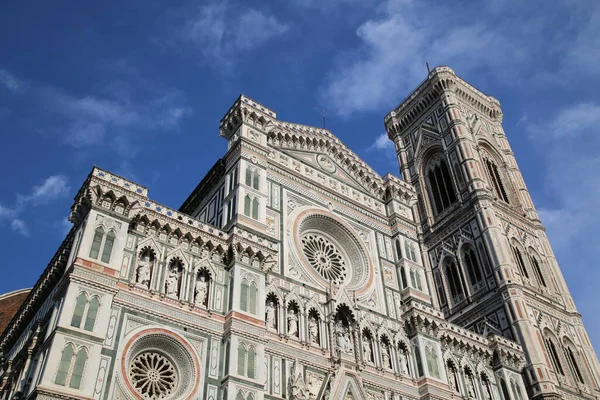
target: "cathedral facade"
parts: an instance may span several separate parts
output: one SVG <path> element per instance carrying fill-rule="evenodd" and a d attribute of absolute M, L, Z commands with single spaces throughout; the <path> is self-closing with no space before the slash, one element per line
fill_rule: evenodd
<path fill-rule="evenodd" d="M 98 399 L 180 400 L 347 399 L 361 400 L 450 399 L 504 400 L 600 398 L 600 367 L 502 128 L 500 103 L 469 85 L 447 67 L 439 67 L 385 119 L 385 127 L 396 148 L 402 178 L 389 174 L 381 177 L 328 130 L 281 121 L 271 109 L 241 95 L 221 120 L 220 134 L 228 143 L 227 151 L 177 210 L 150 200 L 147 188 L 95 166 L 75 197 L 70 216 L 73 227 L 0 338 L 0 399 Z"/>

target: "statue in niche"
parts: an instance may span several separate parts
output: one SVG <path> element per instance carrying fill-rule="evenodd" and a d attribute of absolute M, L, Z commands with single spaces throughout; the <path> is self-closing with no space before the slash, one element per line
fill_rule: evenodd
<path fill-rule="evenodd" d="M 288 334 L 289 336 L 298 337 L 298 317 L 295 310 L 291 309 L 289 311 L 287 319 L 288 319 Z"/>
<path fill-rule="evenodd" d="M 346 353 L 352 353 L 352 348 L 350 342 L 350 334 L 348 328 L 344 326 L 344 325 L 340 320 L 336 325 L 336 330 L 335 328 L 336 335 L 337 347 L 339 351 Z"/>
<path fill-rule="evenodd" d="M 195 289 L 195 305 L 205 305 L 208 293 L 208 282 L 205 275 L 201 274 L 196 282 Z"/>
<path fill-rule="evenodd" d="M 484 381 L 483 384 L 483 392 L 484 400 L 490 400 L 492 399 L 491 392 L 490 384 L 488 381 Z"/>
<path fill-rule="evenodd" d="M 269 301 L 266 307 L 266 324 L 267 328 L 275 330 L 277 329 L 276 322 L 276 308 L 275 304 L 272 300 L 270 301 Z"/>
<path fill-rule="evenodd" d="M 313 317 L 311 316 L 308 321 L 308 327 L 310 343 L 317 344 L 318 346 L 318 331 L 319 329 L 317 320 Z"/>
<path fill-rule="evenodd" d="M 475 397 L 474 387 L 473 383 L 473 379 L 471 375 L 469 373 L 466 377 L 465 382 L 466 380 L 466 388 L 467 396 L 473 398 Z"/>
<path fill-rule="evenodd" d="M 399 357 L 400 373 L 404 375 L 405 375 L 409 374 L 408 363 L 408 359 L 404 351 L 401 350 L 397 353 L 399 353 Z"/>
<path fill-rule="evenodd" d="M 152 261 L 149 255 L 145 254 L 139 262 L 138 267 L 136 273 L 136 282 L 149 289 L 150 284 L 152 265 Z"/>
<path fill-rule="evenodd" d="M 390 368 L 390 357 L 389 350 L 388 346 L 384 343 L 383 342 L 381 347 L 382 351 L 382 366 L 385 368 Z"/>
<path fill-rule="evenodd" d="M 363 357 L 363 361 L 366 362 L 371 362 L 371 352 L 370 339 L 365 335 L 364 334 L 362 339 Z"/>
<path fill-rule="evenodd" d="M 172 296 L 176 296 L 178 291 L 178 287 L 179 276 L 177 271 L 175 267 L 171 267 L 168 275 L 166 281 L 166 294 Z"/>

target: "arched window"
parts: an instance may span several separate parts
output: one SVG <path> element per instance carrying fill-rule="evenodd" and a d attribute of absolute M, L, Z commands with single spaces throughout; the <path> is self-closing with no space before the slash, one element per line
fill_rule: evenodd
<path fill-rule="evenodd" d="M 99 298 L 95 296 L 89 303 L 88 309 L 86 317 L 84 326 L 84 330 L 89 331 L 93 331 L 98 311 L 99 305 Z"/>
<path fill-rule="evenodd" d="M 565 375 L 560 360 L 556 347 L 555 343 L 551 337 L 546 333 L 545 343 L 546 349 L 549 355 L 554 371 L 558 373 L 563 376 Z"/>
<path fill-rule="evenodd" d="M 434 377 L 438 379 L 440 378 L 439 365 L 437 353 L 436 349 L 433 347 L 427 346 L 426 349 L 426 354 L 428 370 L 430 374 Z"/>
<path fill-rule="evenodd" d="M 547 287 L 544 277 L 536 256 L 534 254 L 530 249 L 529 255 L 529 259 L 535 276 L 539 284 L 545 287 Z"/>
<path fill-rule="evenodd" d="M 422 286 L 419 272 L 415 269 L 411 269 L 410 272 L 411 282 L 411 286 L 419 290 L 422 290 Z"/>
<path fill-rule="evenodd" d="M 451 176 L 445 161 L 441 158 L 439 158 L 430 166 L 426 175 L 432 200 L 432 204 L 435 214 L 438 214 L 447 208 L 457 200 Z"/>
<path fill-rule="evenodd" d="M 478 262 L 477 257 L 472 247 L 468 246 L 463 253 L 463 258 L 467 271 L 470 283 L 473 287 L 476 285 L 483 279 L 480 266 Z"/>
<path fill-rule="evenodd" d="M 501 385 L 501 389 L 503 397 L 504 400 L 510 400 L 510 396 L 504 379 L 501 379 L 500 383 Z"/>
<path fill-rule="evenodd" d="M 248 394 L 246 398 L 246 400 L 254 400 L 254 396 L 252 394 Z"/>
<path fill-rule="evenodd" d="M 251 213 L 252 201 L 249 195 L 246 195 L 244 199 L 244 215 L 248 216 L 249 218 L 251 215 Z"/>
<path fill-rule="evenodd" d="M 259 216 L 259 200 L 256 198 L 254 198 L 252 202 L 252 218 L 258 220 Z"/>
<path fill-rule="evenodd" d="M 240 306 L 241 310 L 253 314 L 257 313 L 256 307 L 257 297 L 257 287 L 254 282 L 250 283 L 244 279 L 241 285 Z"/>
<path fill-rule="evenodd" d="M 248 186 L 258 190 L 259 188 L 260 177 L 260 173 L 257 171 L 251 168 L 247 168 L 246 171 L 245 180 L 245 184 Z"/>
<path fill-rule="evenodd" d="M 68 386 L 74 389 L 80 389 L 83 373 L 87 359 L 87 351 L 82 347 L 75 356 L 75 350 L 73 344 L 68 344 L 63 351 L 55 380 L 55 384 L 63 386 Z"/>
<path fill-rule="evenodd" d="M 74 350 L 73 346 L 69 344 L 63 350 L 58 370 L 55 381 L 55 384 L 65 386 L 66 384 L 70 369 L 72 359 L 74 354 Z"/>
<path fill-rule="evenodd" d="M 408 285 L 407 286 L 406 274 L 404 266 L 402 268 L 401 266 L 400 273 L 401 283 L 402 289 L 405 289 Z"/>
<path fill-rule="evenodd" d="M 497 197 L 507 203 L 509 203 L 509 199 L 508 197 L 497 166 L 495 162 L 494 162 L 489 159 L 484 158 L 484 163 L 486 167 L 488 174 L 490 180 L 494 191 Z"/>
<path fill-rule="evenodd" d="M 565 356 L 569 365 L 569 367 L 574 378 L 576 380 L 580 383 L 585 384 L 584 379 L 578 364 L 576 355 L 577 351 L 573 351 L 572 347 L 569 343 L 565 341 L 564 350 Z"/>
<path fill-rule="evenodd" d="M 116 235 L 115 235 L 113 231 L 109 231 L 106 237 L 102 254 L 101 259 L 102 262 L 109 263 L 114 243 Z"/>
<path fill-rule="evenodd" d="M 87 302 L 87 295 L 82 291 L 78 296 L 76 302 L 75 309 L 72 317 L 71 326 L 79 328 L 84 315 L 85 309 Z"/>
<path fill-rule="evenodd" d="M 69 387 L 75 389 L 79 389 L 81 384 L 83 373 L 87 359 L 87 353 L 84 349 L 80 349 L 77 354 L 74 365 L 70 380 Z"/>
<path fill-rule="evenodd" d="M 239 390 L 236 396 L 236 400 L 245 400 L 243 393 L 240 391 Z"/>
<path fill-rule="evenodd" d="M 90 258 L 97 259 L 98 257 L 103 238 L 104 234 L 104 230 L 100 225 L 95 231 L 89 255 Z"/>
<path fill-rule="evenodd" d="M 447 260 L 445 263 L 446 267 L 446 275 L 450 291 L 451 296 L 454 303 L 461 301 L 464 297 L 464 293 L 462 285 L 460 276 L 455 262 L 451 260 Z"/>
<path fill-rule="evenodd" d="M 514 257 L 516 261 L 520 274 L 528 279 L 529 279 L 529 277 L 523 258 L 520 250 L 515 245 L 511 245 Z"/>
<path fill-rule="evenodd" d="M 90 250 L 89 257 L 93 259 L 98 259 L 102 245 L 103 245 L 103 248 L 101 256 L 101 261 L 105 263 L 109 263 L 110 261 L 112 251 L 116 237 L 115 233 L 111 229 L 105 236 L 105 232 L 102 226 L 98 226 L 95 231 L 94 236 Z"/>
<path fill-rule="evenodd" d="M 229 375 L 229 369 L 230 353 L 229 348 L 230 350 L 230 343 L 226 341 L 224 348 L 223 355 L 224 353 L 224 360 L 223 375 L 225 376 Z"/>
<path fill-rule="evenodd" d="M 398 238 L 395 242 L 395 246 L 398 260 L 400 260 L 402 258 L 402 254 L 400 241 Z"/>
<path fill-rule="evenodd" d="M 240 375 L 245 376 L 246 350 L 245 344 L 241 343 L 238 345 L 237 374 Z"/>
<path fill-rule="evenodd" d="M 256 353 L 255 348 L 251 346 L 248 350 L 247 355 L 247 375 L 246 375 L 248 378 L 255 379 L 255 365 Z"/>
<path fill-rule="evenodd" d="M 443 285 L 441 277 L 440 272 L 439 270 L 435 270 L 434 277 L 437 290 L 440 303 L 441 307 L 447 304 L 446 294 Z"/>
<path fill-rule="evenodd" d="M 513 394 L 513 398 L 516 400 L 522 400 L 521 392 L 518 384 L 513 380 L 511 380 L 511 389 Z"/>
<path fill-rule="evenodd" d="M 252 186 L 252 178 L 253 172 L 251 168 L 247 168 L 245 174 L 245 182 L 246 186 Z"/>

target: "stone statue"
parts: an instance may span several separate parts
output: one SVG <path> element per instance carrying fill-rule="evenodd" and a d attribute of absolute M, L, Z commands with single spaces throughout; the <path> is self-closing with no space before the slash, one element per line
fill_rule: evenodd
<path fill-rule="evenodd" d="M 466 382 L 466 386 L 467 396 L 473 398 L 475 397 L 473 382 L 473 379 L 471 375 L 467 376 L 465 380 Z"/>
<path fill-rule="evenodd" d="M 337 347 L 339 351 L 346 353 L 352 353 L 352 348 L 350 342 L 350 335 L 348 330 L 340 320 L 336 325 L 336 330 Z"/>
<path fill-rule="evenodd" d="M 408 360 L 406 354 L 401 350 L 397 353 L 399 353 L 399 359 L 400 373 L 406 375 L 409 373 L 408 364 Z"/>
<path fill-rule="evenodd" d="M 382 353 L 382 364 L 383 368 L 389 368 L 391 367 L 390 362 L 390 358 L 389 349 L 387 345 L 383 343 L 382 343 L 381 347 Z"/>
<path fill-rule="evenodd" d="M 371 351 L 370 340 L 365 336 L 363 336 L 362 341 L 363 357 L 363 361 L 367 362 L 371 362 Z"/>
<path fill-rule="evenodd" d="M 275 305 L 273 301 L 269 301 L 266 308 L 266 324 L 267 328 L 268 328 L 276 330 L 277 329 L 276 324 L 276 309 Z"/>
<path fill-rule="evenodd" d="M 318 342 L 318 324 L 317 320 L 313 317 L 310 317 L 308 323 L 308 327 L 310 343 L 316 344 L 320 344 Z"/>
<path fill-rule="evenodd" d="M 205 304 L 208 293 L 208 283 L 205 276 L 201 275 L 197 281 L 196 283 L 195 292 L 196 297 L 195 298 L 195 304 L 198 305 L 203 305 Z"/>
<path fill-rule="evenodd" d="M 296 337 L 298 337 L 298 318 L 295 311 L 292 308 L 289 313 L 287 318 L 288 320 L 288 335 Z"/>
<path fill-rule="evenodd" d="M 167 295 L 176 296 L 178 291 L 178 290 L 177 286 L 179 278 L 178 274 L 175 268 L 171 268 L 167 277 L 166 284 L 166 293 Z"/>
<path fill-rule="evenodd" d="M 152 263 L 148 255 L 144 255 L 140 261 L 137 270 L 136 282 L 148 288 L 149 288 L 150 284 L 151 273 Z"/>

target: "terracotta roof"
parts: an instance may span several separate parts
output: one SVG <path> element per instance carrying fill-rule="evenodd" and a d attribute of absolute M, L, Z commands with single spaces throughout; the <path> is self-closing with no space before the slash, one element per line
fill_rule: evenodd
<path fill-rule="evenodd" d="M 31 288 L 24 289 L 18 290 L 1 295 L 0 296 L 0 336 L 8 325 L 13 317 L 27 297 L 31 289 Z"/>

